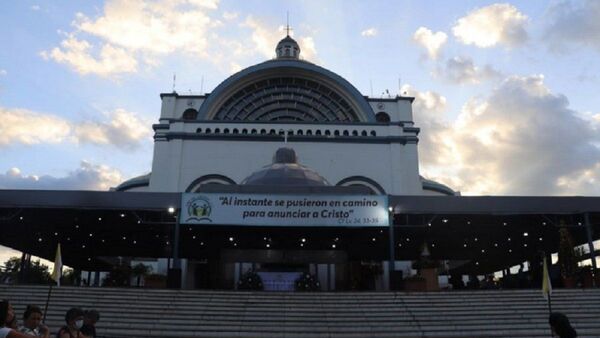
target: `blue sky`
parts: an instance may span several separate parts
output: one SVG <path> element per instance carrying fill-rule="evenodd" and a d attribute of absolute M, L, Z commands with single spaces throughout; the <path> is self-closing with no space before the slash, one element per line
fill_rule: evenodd
<path fill-rule="evenodd" d="M 301 45 L 303 57 L 345 77 L 366 95 L 380 96 L 383 91 L 415 96 L 414 115 L 421 132 L 419 150 L 421 173 L 470 195 L 598 195 L 600 175 L 600 94 L 600 4 L 596 1 L 532 1 L 512 2 L 474 1 L 352 1 L 250 1 L 204 0 L 136 1 L 111 0 L 78 2 L 4 1 L 0 5 L 0 147 L 0 188 L 105 190 L 126 179 L 149 172 L 153 149 L 151 123 L 156 123 L 160 112 L 159 93 L 172 91 L 173 73 L 177 74 L 176 89 L 179 93 L 208 92 L 236 71 L 273 57 L 275 44 L 284 36 L 285 14 L 289 11 L 292 34 Z"/>

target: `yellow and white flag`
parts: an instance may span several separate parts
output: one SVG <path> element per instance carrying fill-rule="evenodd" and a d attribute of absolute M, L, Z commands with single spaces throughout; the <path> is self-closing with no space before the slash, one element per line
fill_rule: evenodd
<path fill-rule="evenodd" d="M 543 296 L 547 301 L 552 293 L 552 287 L 550 279 L 546 257 L 544 257 L 543 260 L 543 275 L 542 288 Z"/>
<path fill-rule="evenodd" d="M 61 254 L 61 250 L 60 243 L 58 243 L 55 258 L 53 270 L 51 276 L 51 277 L 57 284 L 57 286 L 60 286 L 60 279 L 62 276 L 62 267 L 63 267 Z"/>

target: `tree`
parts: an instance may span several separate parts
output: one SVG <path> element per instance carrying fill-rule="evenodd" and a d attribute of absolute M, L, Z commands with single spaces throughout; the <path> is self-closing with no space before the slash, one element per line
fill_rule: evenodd
<path fill-rule="evenodd" d="M 40 284 L 48 284 L 51 280 L 48 266 L 41 264 L 40 259 L 33 261 L 25 261 L 23 277 L 25 283 Z M 21 259 L 17 257 L 10 257 L 4 264 L 4 268 L 0 270 L 2 282 L 16 282 L 18 279 L 21 266 Z"/>
<path fill-rule="evenodd" d="M 575 276 L 577 272 L 578 268 L 578 264 L 576 254 L 574 248 L 573 240 L 569 231 L 566 227 L 562 227 L 559 231 L 560 239 L 559 243 L 558 260 L 561 272 L 562 278 L 570 278 Z"/>
<path fill-rule="evenodd" d="M 141 283 L 141 278 L 146 276 L 151 273 L 153 267 L 142 264 L 144 263 L 139 263 L 132 267 L 132 275 L 137 278 L 136 283 L 137 286 L 139 287 Z"/>

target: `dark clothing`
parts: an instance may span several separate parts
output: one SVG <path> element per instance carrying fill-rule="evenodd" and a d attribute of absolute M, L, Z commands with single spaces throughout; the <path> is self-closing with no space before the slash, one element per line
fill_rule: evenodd
<path fill-rule="evenodd" d="M 81 333 L 91 338 L 95 338 L 96 336 L 96 331 L 95 326 L 87 324 L 84 324 L 81 329 Z"/>

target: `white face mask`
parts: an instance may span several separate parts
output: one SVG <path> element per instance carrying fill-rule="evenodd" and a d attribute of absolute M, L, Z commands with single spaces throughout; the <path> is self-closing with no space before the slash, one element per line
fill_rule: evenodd
<path fill-rule="evenodd" d="M 81 329 L 81 328 L 83 325 L 83 320 L 77 320 L 76 322 L 75 320 L 75 326 L 78 328 L 76 329 Z"/>

